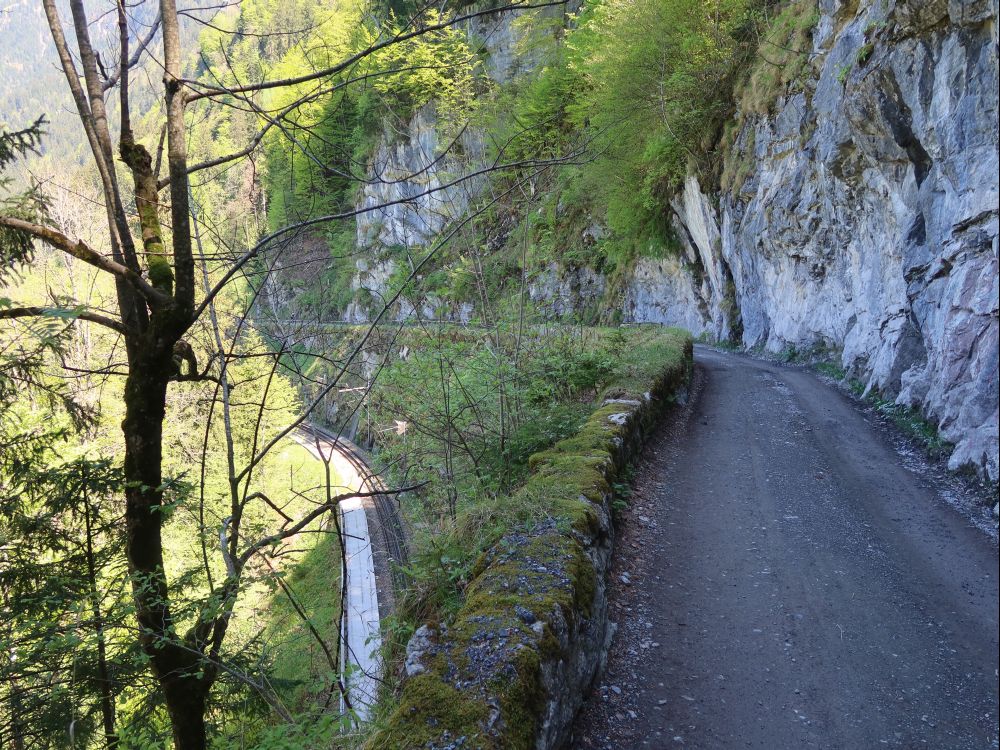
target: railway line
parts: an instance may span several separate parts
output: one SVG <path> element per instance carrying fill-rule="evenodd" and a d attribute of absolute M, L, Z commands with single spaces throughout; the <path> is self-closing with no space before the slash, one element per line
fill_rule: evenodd
<path fill-rule="evenodd" d="M 371 466 L 363 450 L 351 441 L 328 430 L 310 424 L 300 426 L 298 430 L 312 438 L 318 438 L 340 454 L 355 470 L 363 481 L 362 490 L 376 493 L 371 497 L 375 513 L 379 533 L 389 558 L 389 571 L 395 591 L 400 591 L 406 583 L 403 567 L 408 561 L 408 549 L 404 528 L 397 504 L 392 496 L 379 490 L 386 490 L 384 482 Z"/>
<path fill-rule="evenodd" d="M 343 499 L 338 505 L 343 552 L 342 588 L 343 608 L 340 624 L 342 647 L 340 669 L 345 676 L 346 690 L 352 711 L 360 722 L 366 721 L 376 701 L 381 671 L 381 616 L 391 612 L 395 592 L 404 584 L 402 567 L 407 558 L 407 545 L 398 509 L 362 450 L 349 440 L 314 425 L 302 425 L 293 437 L 318 459 L 331 464 L 344 484 L 352 490 L 372 494 Z M 346 701 L 342 701 L 341 710 L 347 710 Z"/>
<path fill-rule="evenodd" d="M 261 318 L 259 324 L 267 326 L 276 326 L 296 328 L 327 329 L 333 330 L 359 328 L 367 328 L 373 324 L 367 321 L 328 320 L 324 321 L 297 319 Z M 412 328 L 416 329 L 437 328 L 455 328 L 488 331 L 495 327 L 477 322 L 471 322 L 436 320 L 388 320 L 379 325 L 384 328 Z"/>

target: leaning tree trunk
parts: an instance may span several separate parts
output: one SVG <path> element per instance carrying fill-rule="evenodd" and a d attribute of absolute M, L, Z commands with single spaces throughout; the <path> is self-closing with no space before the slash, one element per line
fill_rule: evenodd
<path fill-rule="evenodd" d="M 126 518 L 127 530 L 126 551 L 130 569 L 141 645 L 151 661 L 154 674 L 163 692 L 177 750 L 202 750 L 206 744 L 205 711 L 209 682 L 197 643 L 186 643 L 177 633 L 170 609 L 161 535 L 163 494 L 161 469 L 163 424 L 168 378 L 174 367 L 169 345 L 162 341 L 150 345 L 147 340 L 145 350 L 136 353 L 125 387 L 126 415 L 122 425 L 125 440 Z"/>

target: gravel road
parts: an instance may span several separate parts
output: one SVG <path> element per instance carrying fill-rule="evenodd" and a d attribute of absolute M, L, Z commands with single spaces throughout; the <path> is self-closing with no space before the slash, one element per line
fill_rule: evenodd
<path fill-rule="evenodd" d="M 652 442 L 637 477 L 635 494 L 622 522 L 613 570 L 611 617 L 618 625 L 606 672 L 578 718 L 573 747 L 586 748 L 923 748 L 998 748 L 998 561 L 996 537 L 974 525 L 973 514 L 954 508 L 955 488 L 919 461 L 898 452 L 889 433 L 850 398 L 808 371 L 698 347 L 696 376 L 690 400 Z"/>

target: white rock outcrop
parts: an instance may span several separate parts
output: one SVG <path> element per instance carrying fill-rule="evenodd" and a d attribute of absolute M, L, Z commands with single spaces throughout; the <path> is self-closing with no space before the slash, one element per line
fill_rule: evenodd
<path fill-rule="evenodd" d="M 822 344 L 842 351 L 842 365 L 867 384 L 921 409 L 938 424 L 941 436 L 957 445 L 949 463 L 955 469 L 969 464 L 998 479 L 998 138 L 997 5 L 996 0 L 862 2 L 852 18 L 841 18 L 848 3 L 821 0 L 813 52 L 820 73 L 803 91 L 779 100 L 774 116 L 750 118 L 727 158 L 753 161 L 739 193 L 723 192 L 712 200 L 692 176 L 673 206 L 685 257 L 674 261 L 640 261 L 630 279 L 625 313 L 629 319 L 670 323 L 724 337 L 731 328 L 745 344 L 773 351 Z M 859 50 L 871 43 L 871 58 L 859 63 Z"/>

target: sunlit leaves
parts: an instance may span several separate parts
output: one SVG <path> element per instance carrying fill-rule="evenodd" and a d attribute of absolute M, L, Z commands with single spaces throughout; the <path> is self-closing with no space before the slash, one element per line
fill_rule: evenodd
<path fill-rule="evenodd" d="M 46 219 L 48 211 L 48 203 L 39 186 L 33 183 L 27 190 L 14 194 L 9 193 L 13 181 L 4 173 L 16 161 L 28 154 L 36 154 L 44 132 L 45 118 L 40 116 L 32 125 L 17 131 L 0 130 L 0 215 L 37 223 Z M 30 234 L 20 229 L 0 224 L 0 282 L 31 260 L 33 255 L 34 241 Z"/>

